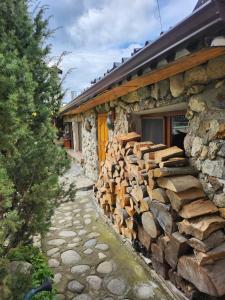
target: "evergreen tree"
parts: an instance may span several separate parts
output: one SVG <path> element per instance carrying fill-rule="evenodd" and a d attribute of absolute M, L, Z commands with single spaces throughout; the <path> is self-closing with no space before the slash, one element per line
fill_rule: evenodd
<path fill-rule="evenodd" d="M 0 255 L 4 255 L 10 248 L 22 243 L 28 243 L 33 234 L 44 232 L 49 224 L 56 197 L 59 193 L 58 176 L 64 169 L 67 163 L 64 152 L 55 145 L 56 133 L 51 120 L 57 115 L 61 102 L 62 96 L 61 87 L 57 67 L 48 67 L 47 62 L 50 52 L 49 46 L 45 46 L 49 34 L 48 23 L 44 18 L 44 9 L 40 9 L 35 17 L 31 17 L 27 0 L 1 0 L 0 11 L 0 119 L 0 201 L 1 205 L 0 214 Z"/>

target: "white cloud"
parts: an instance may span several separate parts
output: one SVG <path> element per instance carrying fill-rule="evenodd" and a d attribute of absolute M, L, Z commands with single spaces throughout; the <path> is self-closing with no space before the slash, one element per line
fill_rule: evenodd
<path fill-rule="evenodd" d="M 114 61 L 121 61 L 121 57 L 129 57 L 134 47 L 140 47 L 147 40 L 153 40 L 158 37 L 161 31 L 159 21 L 156 0 L 62 0 L 64 1 L 42 0 L 49 3 L 56 18 L 53 25 L 59 26 L 63 25 L 63 28 L 53 41 L 54 56 L 65 50 L 73 52 L 64 59 L 62 66 L 64 73 L 71 67 L 76 68 L 68 78 L 64 84 L 65 88 L 79 92 L 86 87 L 90 85 L 91 80 L 103 75 L 112 65 Z M 170 26 L 174 26 L 178 22 L 192 12 L 197 0 L 189 0 L 185 2 L 178 0 L 159 0 L 164 31 L 168 30 Z"/>
<path fill-rule="evenodd" d="M 141 41 L 147 37 L 153 31 L 157 28 L 158 24 L 155 14 L 156 5 L 155 0 L 110 0 L 102 1 L 102 6 L 97 8 L 89 8 L 82 15 L 77 18 L 72 26 L 65 28 L 70 35 L 74 42 L 75 47 L 93 47 L 100 48 L 98 47 L 108 48 L 136 42 Z"/>

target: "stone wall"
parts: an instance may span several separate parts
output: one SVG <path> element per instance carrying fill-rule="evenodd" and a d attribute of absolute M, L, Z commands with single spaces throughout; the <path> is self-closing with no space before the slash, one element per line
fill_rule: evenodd
<path fill-rule="evenodd" d="M 195 89 L 201 92 L 199 92 L 189 98 L 189 109 L 187 113 L 187 116 L 189 120 L 189 132 L 185 139 L 185 149 L 193 164 L 200 172 L 199 176 L 206 192 L 218 207 L 225 208 L 225 124 L 225 56 L 211 60 L 208 64 L 207 64 L 196 69 L 195 74 L 199 73 L 199 78 L 196 74 L 195 81 Z M 192 77 L 191 70 L 188 74 Z"/>
<path fill-rule="evenodd" d="M 90 177 L 90 174 L 97 175 L 97 166 L 96 161 L 98 160 L 97 149 L 97 138 L 96 119 L 97 113 L 107 112 L 112 109 L 115 109 L 116 117 L 114 125 L 114 130 L 109 130 L 109 139 L 111 140 L 113 136 L 133 130 L 137 130 L 138 122 L 137 113 L 144 112 L 152 113 L 158 109 L 165 107 L 165 113 L 169 107 L 179 107 L 180 104 L 184 104 L 188 107 L 186 116 L 189 120 L 189 129 L 184 144 L 186 152 L 192 163 L 200 172 L 199 176 L 207 193 L 211 199 L 221 207 L 225 207 L 225 172 L 224 168 L 225 160 L 225 76 L 225 55 L 212 60 L 207 63 L 196 67 L 190 70 L 146 87 L 140 89 L 116 100 L 96 107 L 92 112 L 83 115 L 83 120 L 89 119 L 93 127 L 91 132 L 84 131 L 83 138 L 83 152 L 85 159 L 86 172 Z"/>
<path fill-rule="evenodd" d="M 95 111 L 93 110 L 88 112 L 83 115 L 82 137 L 82 152 L 84 160 L 84 163 L 85 175 L 90 178 L 94 180 L 96 180 L 98 176 L 98 167 L 97 138 L 97 118 L 96 120 L 97 115 Z"/>

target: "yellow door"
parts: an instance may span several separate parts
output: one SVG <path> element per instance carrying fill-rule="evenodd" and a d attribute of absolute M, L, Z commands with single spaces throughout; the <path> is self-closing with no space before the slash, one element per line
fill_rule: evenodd
<path fill-rule="evenodd" d="M 106 144 L 108 141 L 108 136 L 107 119 L 107 113 L 103 113 L 105 114 L 99 114 L 98 117 L 98 147 L 99 159 L 99 163 L 104 160 L 105 160 L 105 148 Z"/>

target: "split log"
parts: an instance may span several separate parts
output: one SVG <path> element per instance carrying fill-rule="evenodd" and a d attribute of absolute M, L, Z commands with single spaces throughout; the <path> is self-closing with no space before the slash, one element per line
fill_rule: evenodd
<path fill-rule="evenodd" d="M 182 156 L 183 156 L 183 150 L 177 147 L 178 146 L 175 146 L 162 150 L 155 152 L 155 159 L 156 163 L 161 163 L 159 162 L 165 161 L 173 157 Z"/>
<path fill-rule="evenodd" d="M 141 140 L 141 135 L 140 135 L 135 132 L 131 132 L 129 133 L 115 137 L 115 140 L 121 144 L 123 146 L 128 142 L 135 141 L 137 142 Z"/>
<path fill-rule="evenodd" d="M 149 211 L 151 201 L 150 197 L 147 197 L 143 198 L 140 202 L 140 212 L 144 212 Z"/>
<path fill-rule="evenodd" d="M 191 247 L 188 245 L 187 240 L 185 237 L 178 232 L 176 232 L 171 235 L 171 238 L 166 248 L 165 249 L 165 258 L 169 265 L 174 269 L 176 268 L 178 261 L 179 257 L 185 254 L 187 254 L 191 252 Z"/>
<path fill-rule="evenodd" d="M 197 290 L 195 286 L 191 283 L 187 281 L 180 276 L 179 276 L 177 272 L 172 269 L 170 269 L 168 273 L 169 277 L 169 280 L 178 288 L 184 293 L 187 298 L 191 300 L 202 299 L 202 300 L 205 299 L 206 300 L 205 295 L 203 297 L 201 292 Z"/>
<path fill-rule="evenodd" d="M 219 213 L 221 217 L 225 218 L 225 208 L 217 208 L 219 209 Z"/>
<path fill-rule="evenodd" d="M 151 236 L 144 230 L 143 226 L 142 226 L 138 224 L 137 229 L 137 235 L 138 239 L 142 245 L 146 248 L 147 251 L 149 251 L 151 246 Z"/>
<path fill-rule="evenodd" d="M 151 204 L 151 211 L 156 219 L 157 219 L 164 232 L 171 236 L 172 232 L 176 231 L 177 225 L 176 227 L 176 223 L 173 220 L 172 216 L 170 212 L 170 205 L 168 205 L 161 203 L 157 201 L 152 201 Z"/>
<path fill-rule="evenodd" d="M 156 151 L 161 150 L 166 148 L 166 146 L 162 144 L 158 144 L 156 145 L 147 145 L 139 148 L 139 150 L 135 152 L 134 150 L 134 152 L 140 160 L 141 159 L 142 159 L 146 153 L 151 153 L 149 152 L 154 153 Z M 145 157 L 155 157 L 151 154 L 149 155 Z"/>
<path fill-rule="evenodd" d="M 204 191 L 201 189 L 196 188 L 192 188 L 185 191 L 180 192 L 176 193 L 172 191 L 168 190 L 166 192 L 168 196 L 172 206 L 174 210 L 178 212 L 184 205 L 189 203 L 193 201 L 204 197 L 205 195 Z"/>
<path fill-rule="evenodd" d="M 188 244 L 193 248 L 198 251 L 203 252 L 205 253 L 214 248 L 218 246 L 225 241 L 225 236 L 223 231 L 221 230 L 219 230 L 214 232 L 210 235 L 204 240 L 202 240 L 202 241 L 196 238 L 192 238 L 188 240 Z"/>
<path fill-rule="evenodd" d="M 204 252 L 194 251 L 195 257 L 199 265 L 213 264 L 216 261 L 221 259 L 225 259 L 225 242 L 215 248 L 205 253 Z"/>
<path fill-rule="evenodd" d="M 196 178 L 190 175 L 184 176 L 186 175 L 182 176 L 166 177 L 158 178 L 157 181 L 158 185 L 163 188 L 176 192 L 181 192 L 187 190 L 191 188 L 202 188 L 202 186 L 199 180 Z"/>
<path fill-rule="evenodd" d="M 125 195 L 121 195 L 120 198 L 120 203 L 122 208 L 124 208 L 124 207 L 129 205 L 130 203 L 130 195 L 128 194 L 123 194 Z"/>
<path fill-rule="evenodd" d="M 129 216 L 126 210 L 122 208 L 121 209 L 117 209 L 115 213 L 116 214 L 119 216 L 121 221 L 120 222 L 121 225 L 125 225 L 125 221 Z"/>
<path fill-rule="evenodd" d="M 155 189 L 157 186 L 157 184 L 155 180 L 150 178 L 148 178 L 148 185 L 151 190 Z"/>
<path fill-rule="evenodd" d="M 152 239 L 157 238 L 158 235 L 160 235 L 160 231 L 157 220 L 155 218 L 151 212 L 144 212 L 141 217 L 142 223 L 144 229 L 151 237 Z"/>
<path fill-rule="evenodd" d="M 202 292 L 210 295 L 216 297 L 223 296 L 225 293 L 225 286 L 224 282 L 225 274 L 225 259 L 216 262 L 212 265 L 199 266 L 197 261 L 194 256 L 183 256 L 179 259 L 178 266 L 178 274 L 185 279 L 191 282 L 195 286 Z"/>
<path fill-rule="evenodd" d="M 183 220 L 182 222 L 178 222 L 178 224 L 179 232 L 194 236 L 198 239 L 203 240 L 207 238 L 211 233 L 221 228 L 224 228 L 225 224 L 225 220 L 219 216 L 215 215 L 211 215 L 211 216 L 198 217 L 198 218 L 191 220 Z"/>
<path fill-rule="evenodd" d="M 137 186 L 133 189 L 131 193 L 130 193 L 136 203 L 140 202 L 144 198 L 148 196 L 147 191 L 147 190 L 146 186 L 142 185 L 141 186 Z"/>
<path fill-rule="evenodd" d="M 155 243 L 152 243 L 151 246 L 151 250 L 152 254 L 156 260 L 160 262 L 160 263 L 164 263 L 164 254 L 163 249 L 161 249 L 159 245 Z"/>
<path fill-rule="evenodd" d="M 159 163 L 159 167 L 161 168 L 166 167 L 176 167 L 185 166 L 189 164 L 189 162 L 187 158 L 179 157 L 176 157 L 172 158 L 168 159 L 170 160 L 164 161 Z"/>
<path fill-rule="evenodd" d="M 126 210 L 129 216 L 133 217 L 135 215 L 135 211 L 134 207 L 129 206 L 125 206 L 125 210 Z"/>
<path fill-rule="evenodd" d="M 197 174 L 197 170 L 193 167 L 189 166 L 185 167 L 177 167 L 173 168 L 171 167 L 155 168 L 153 172 L 154 172 L 154 177 L 163 177 L 179 175 L 192 175 Z"/>
<path fill-rule="evenodd" d="M 161 263 L 153 257 L 151 258 L 152 264 L 152 265 L 155 271 L 166 280 L 168 279 L 168 276 L 169 266 L 166 262 L 162 263 Z"/>
<path fill-rule="evenodd" d="M 213 201 L 202 199 L 200 199 L 188 204 L 187 204 L 180 210 L 179 214 L 182 218 L 189 219 L 195 217 L 204 216 L 202 215 L 212 214 L 218 212 L 218 208 L 211 202 Z"/>
<path fill-rule="evenodd" d="M 157 189 L 153 189 L 152 192 L 152 200 L 156 200 L 163 203 L 168 203 L 169 201 L 169 199 L 166 193 L 165 189 L 159 188 L 155 188 Z"/>

